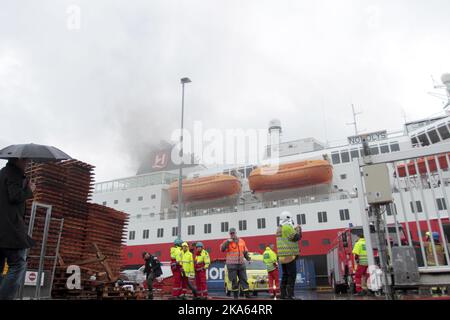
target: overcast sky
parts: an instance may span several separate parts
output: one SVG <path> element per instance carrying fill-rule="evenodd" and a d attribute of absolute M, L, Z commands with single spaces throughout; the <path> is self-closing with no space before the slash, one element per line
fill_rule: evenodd
<path fill-rule="evenodd" d="M 343 139 L 354 132 L 347 124 L 352 118 L 350 105 L 354 103 L 358 111 L 364 111 L 359 118 L 359 127 L 365 131 L 401 129 L 405 112 L 408 121 L 429 116 L 442 111 L 442 101 L 426 93 L 432 90 L 431 74 L 439 80 L 441 73 L 450 72 L 450 2 L 446 0 L 415 0 L 376 1 L 362 0 L 256 1 L 170 0 L 34 1 L 0 0 L 0 146 L 30 142 L 55 145 L 76 158 L 96 166 L 97 180 L 104 180 L 133 175 L 138 167 L 137 154 L 146 146 L 169 136 L 179 126 L 181 91 L 179 79 L 188 75 L 193 81 L 186 89 L 186 125 L 189 129 L 195 120 L 202 121 L 205 128 L 266 128 L 270 118 L 281 119 L 284 140 L 313 136 L 322 141 Z M 80 28 L 76 29 L 76 15 L 77 7 L 80 11 Z"/>

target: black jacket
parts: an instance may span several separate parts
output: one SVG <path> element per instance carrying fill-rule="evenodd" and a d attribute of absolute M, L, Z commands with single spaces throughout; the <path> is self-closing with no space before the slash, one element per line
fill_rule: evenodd
<path fill-rule="evenodd" d="M 160 261 L 154 256 L 150 255 L 150 257 L 149 258 L 145 260 L 145 265 L 144 274 L 148 275 L 147 276 L 151 273 L 153 273 L 155 277 L 158 277 L 162 275 L 162 270 Z"/>
<path fill-rule="evenodd" d="M 0 170 L 0 248 L 17 249 L 24 249 L 32 247 L 34 242 L 27 234 L 27 229 L 24 221 L 25 211 L 25 201 L 33 197 L 32 191 L 28 186 L 28 182 L 22 170 L 10 163 L 8 163 L 5 167 Z"/>

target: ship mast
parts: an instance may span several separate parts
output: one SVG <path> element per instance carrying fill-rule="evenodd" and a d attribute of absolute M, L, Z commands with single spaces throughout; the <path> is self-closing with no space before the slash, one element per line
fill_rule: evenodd
<path fill-rule="evenodd" d="M 447 102 L 445 106 L 444 107 L 444 111 L 445 109 L 448 113 L 448 109 L 450 106 L 450 74 L 448 73 L 442 75 L 441 80 L 446 90 L 447 96 Z"/>
<path fill-rule="evenodd" d="M 349 123 L 346 124 L 348 125 L 352 125 L 354 126 L 355 136 L 359 135 L 358 134 L 358 132 L 356 116 L 360 115 L 363 112 L 356 112 L 355 109 L 354 104 L 351 105 L 352 108 L 353 122 Z"/>

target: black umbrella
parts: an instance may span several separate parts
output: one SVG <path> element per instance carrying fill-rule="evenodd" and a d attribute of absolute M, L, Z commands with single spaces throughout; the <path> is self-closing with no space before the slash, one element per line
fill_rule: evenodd
<path fill-rule="evenodd" d="M 58 161 L 63 160 L 67 160 L 72 159 L 71 157 L 59 149 L 52 146 L 40 145 L 30 143 L 32 144 L 24 144 L 12 145 L 0 150 L 0 159 L 11 159 L 16 158 L 29 159 L 36 162 Z"/>

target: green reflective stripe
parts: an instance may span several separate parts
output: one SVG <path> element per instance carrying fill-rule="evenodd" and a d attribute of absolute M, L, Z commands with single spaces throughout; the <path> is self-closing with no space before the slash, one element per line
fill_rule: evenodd
<path fill-rule="evenodd" d="M 359 255 L 359 264 L 362 265 L 368 265 L 368 260 L 366 255 Z"/>
<path fill-rule="evenodd" d="M 299 253 L 299 246 L 298 242 L 293 242 L 288 240 L 288 239 L 280 237 L 277 237 L 277 244 L 278 256 L 280 257 L 298 255 Z"/>
<path fill-rule="evenodd" d="M 295 229 L 290 225 L 283 225 L 281 228 L 281 237 L 277 237 L 277 247 L 278 255 L 279 257 L 290 256 L 295 256 L 299 254 L 299 245 L 298 241 L 293 242 L 288 239 L 292 239 L 295 235 Z"/>

